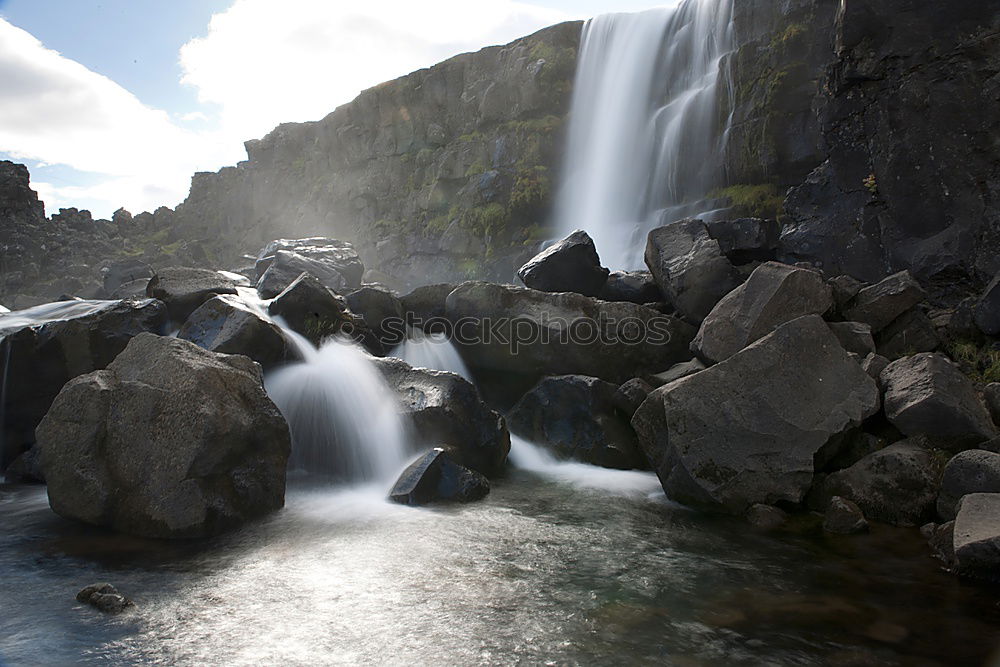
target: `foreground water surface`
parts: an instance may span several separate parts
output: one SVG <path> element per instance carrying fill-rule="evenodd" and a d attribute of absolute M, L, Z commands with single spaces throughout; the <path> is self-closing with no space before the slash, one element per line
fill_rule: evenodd
<path fill-rule="evenodd" d="M 495 484 L 489 500 L 469 506 L 418 510 L 385 504 L 378 489 L 333 490 L 318 480 L 292 480 L 284 512 L 209 544 L 166 544 L 106 534 L 62 520 L 49 512 L 43 488 L 0 486 L 0 664 L 125 663 L 187 665 L 226 664 L 493 664 L 856 665 L 879 664 L 922 665 L 994 664 L 991 654 L 1000 643 L 997 589 L 966 585 L 941 571 L 916 532 L 882 527 L 868 537 L 830 538 L 807 526 L 775 536 L 762 535 L 739 521 L 706 517 L 667 503 L 651 474 L 602 472 L 575 464 L 533 472 L 515 470 Z M 135 600 L 138 608 L 119 617 L 104 616 L 75 602 L 74 593 L 88 583 L 107 580 Z"/>

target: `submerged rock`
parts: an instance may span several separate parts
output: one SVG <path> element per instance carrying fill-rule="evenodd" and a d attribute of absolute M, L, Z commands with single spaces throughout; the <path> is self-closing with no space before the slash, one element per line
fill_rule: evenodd
<path fill-rule="evenodd" d="M 172 267 L 159 270 L 146 286 L 146 295 L 163 301 L 166 305 L 172 321 L 182 323 L 202 304 L 218 295 L 237 293 L 236 286 L 232 280 L 215 271 L 203 269 L 180 267 Z"/>
<path fill-rule="evenodd" d="M 956 572 L 966 576 L 997 580 L 1000 569 L 1000 493 L 976 493 L 965 496 L 960 503 L 954 524 L 953 543 Z"/>
<path fill-rule="evenodd" d="M 751 526 L 760 530 L 769 531 L 776 530 L 786 525 L 788 521 L 789 517 L 788 513 L 774 506 L 762 504 L 755 504 L 748 511 L 746 515 L 746 519 Z"/>
<path fill-rule="evenodd" d="M 262 388 L 260 367 L 244 356 L 214 354 L 186 341 L 144 333 L 132 339 L 124 351 L 105 369 L 72 380 L 63 388 L 37 430 L 42 469 L 47 480 L 50 505 L 58 515 L 125 533 L 152 538 L 199 538 L 218 534 L 284 506 L 285 470 L 290 448 L 288 426 Z"/>
<path fill-rule="evenodd" d="M 597 296 L 606 283 L 609 273 L 608 269 L 602 267 L 598 253 L 593 241 L 585 231 L 577 230 L 540 253 L 519 269 L 518 276 L 527 287 L 546 292 L 574 292 L 593 297 Z"/>
<path fill-rule="evenodd" d="M 824 516 L 823 529 L 827 532 L 848 535 L 863 533 L 869 531 L 869 525 L 863 513 L 856 503 L 839 496 L 835 496 L 830 499 Z"/>
<path fill-rule="evenodd" d="M 236 297 L 227 295 L 213 298 L 194 311 L 179 331 L 178 338 L 190 341 L 207 350 L 227 354 L 242 354 L 261 364 L 265 371 L 286 363 L 301 360 L 301 355 L 276 324 L 263 317 Z"/>
<path fill-rule="evenodd" d="M 77 593 L 76 600 L 81 603 L 89 605 L 105 613 L 116 614 L 123 612 L 127 608 L 135 606 L 133 602 L 124 596 L 112 585 L 108 583 L 100 583 L 87 586 Z"/>
<path fill-rule="evenodd" d="M 425 505 L 436 501 L 465 503 L 479 500 L 486 497 L 490 491 L 490 484 L 486 477 L 455 462 L 444 448 L 436 448 L 422 456 L 404 470 L 390 492 L 389 497 L 393 502 L 413 506 Z"/>

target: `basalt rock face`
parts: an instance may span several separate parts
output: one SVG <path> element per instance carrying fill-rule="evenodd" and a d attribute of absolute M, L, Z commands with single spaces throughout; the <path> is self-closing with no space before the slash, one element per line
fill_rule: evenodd
<path fill-rule="evenodd" d="M 836 56 L 825 81 L 826 94 L 820 115 L 829 159 L 787 197 L 788 218 L 782 243 L 786 259 L 815 262 L 829 274 L 846 273 L 872 281 L 905 268 L 923 281 L 942 273 L 984 286 L 1000 268 L 1000 208 L 1000 165 L 995 138 L 1000 131 L 998 70 L 1000 66 L 1000 8 L 993 2 L 938 3 L 888 0 L 876 3 L 852 0 L 845 2 L 836 22 Z"/>

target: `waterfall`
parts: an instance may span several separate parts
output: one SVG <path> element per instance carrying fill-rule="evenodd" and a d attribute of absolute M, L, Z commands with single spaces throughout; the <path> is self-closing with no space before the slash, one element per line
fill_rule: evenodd
<path fill-rule="evenodd" d="M 290 339 L 294 341 L 304 358 L 304 362 L 287 366 L 271 373 L 265 380 L 266 391 L 288 422 L 292 437 L 291 469 L 332 476 L 346 483 L 372 482 L 390 485 L 408 461 L 407 428 L 399 412 L 395 395 L 364 352 L 351 342 L 334 338 L 328 340 L 317 350 L 310 342 L 287 327 L 282 327 Z"/>
<path fill-rule="evenodd" d="M 732 89 L 723 61 L 734 49 L 732 18 L 734 0 L 683 0 L 678 6 L 632 14 L 607 14 L 592 19 L 584 26 L 572 104 L 569 138 L 563 181 L 557 197 L 555 218 L 560 237 L 582 228 L 592 236 L 605 265 L 615 269 L 641 269 L 646 235 L 650 229 L 693 215 L 710 214 L 713 207 L 706 195 L 723 184 L 724 152 L 730 120 Z"/>
<path fill-rule="evenodd" d="M 405 361 L 414 368 L 424 368 L 455 373 L 469 381 L 474 382 L 472 376 L 455 347 L 444 334 L 427 334 L 419 329 L 411 329 L 408 333 L 407 340 L 394 350 L 392 355 Z"/>

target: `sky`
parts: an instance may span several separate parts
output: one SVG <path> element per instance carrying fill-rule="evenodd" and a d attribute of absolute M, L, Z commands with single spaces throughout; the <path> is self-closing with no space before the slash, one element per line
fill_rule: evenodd
<path fill-rule="evenodd" d="M 213 171 L 246 158 L 243 141 L 263 136 L 279 123 L 318 120 L 367 88 L 464 52 L 507 42 L 555 23 L 613 11 L 635 11 L 670 4 L 671 0 L 365 0 L 0 0 L 0 158 L 26 163 L 48 214 L 69 206 L 89 209 L 98 217 L 108 217 L 121 206 L 135 213 L 165 205 L 173 207 L 185 198 L 194 171 Z"/>

